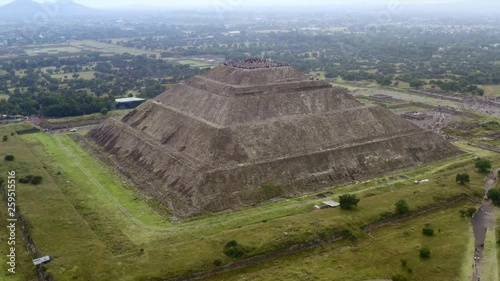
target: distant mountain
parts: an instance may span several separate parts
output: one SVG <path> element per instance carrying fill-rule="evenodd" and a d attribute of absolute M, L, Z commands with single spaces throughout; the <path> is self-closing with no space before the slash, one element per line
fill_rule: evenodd
<path fill-rule="evenodd" d="M 53 8 L 55 4 L 56 6 L 57 4 L 58 10 L 56 17 L 69 17 L 89 15 L 95 15 L 100 13 L 102 11 L 95 9 L 91 8 L 77 3 L 70 0 L 60 0 L 58 1 L 53 3 L 47 2 L 41 5 L 47 6 L 45 5 L 51 5 Z"/>
<path fill-rule="evenodd" d="M 32 17 L 38 13 L 38 12 L 43 11 L 41 5 L 31 0 L 17 0 L 0 7 L 0 18 L 27 18 Z"/>
<path fill-rule="evenodd" d="M 42 17 L 45 15 L 51 18 L 63 18 L 88 15 L 97 15 L 101 13 L 101 11 L 74 2 L 70 0 L 60 0 L 56 2 L 46 2 L 42 4 L 35 2 L 32 0 L 16 0 L 12 2 L 0 7 L 0 19 L 6 18 L 9 19 L 13 18 L 20 19 L 31 19 L 37 17 Z"/>

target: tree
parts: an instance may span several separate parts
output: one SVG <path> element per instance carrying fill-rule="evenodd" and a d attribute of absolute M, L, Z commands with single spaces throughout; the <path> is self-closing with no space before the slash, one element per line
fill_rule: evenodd
<path fill-rule="evenodd" d="M 246 248 L 239 244 L 234 240 L 230 240 L 232 241 L 227 242 L 224 248 L 223 253 L 232 258 L 237 259 L 244 257 L 247 251 Z"/>
<path fill-rule="evenodd" d="M 473 217 L 474 215 L 477 211 L 477 209 L 473 207 L 471 207 L 467 209 L 466 214 L 469 217 Z"/>
<path fill-rule="evenodd" d="M 36 185 L 40 184 L 42 182 L 43 178 L 42 176 L 33 176 L 32 178 L 31 176 L 30 182 L 31 184 Z"/>
<path fill-rule="evenodd" d="M 462 174 L 457 174 L 456 177 L 456 182 L 460 182 L 460 184 L 465 185 L 463 184 L 468 183 L 470 182 L 470 178 L 468 174 L 466 173 Z"/>
<path fill-rule="evenodd" d="M 500 206 L 500 190 L 496 189 L 490 189 L 487 193 L 487 197 L 491 200 L 494 205 L 499 206 Z"/>
<path fill-rule="evenodd" d="M 8 136 L 6 135 L 3 136 L 3 141 L 7 141 L 8 140 Z"/>
<path fill-rule="evenodd" d="M 12 155 L 6 155 L 4 159 L 7 161 L 13 161 L 14 160 L 14 156 Z"/>
<path fill-rule="evenodd" d="M 467 213 L 467 211 L 462 209 L 460 210 L 459 211 L 460 215 L 461 213 L 461 217 L 466 217 Z"/>
<path fill-rule="evenodd" d="M 431 251 L 427 248 L 425 247 L 419 250 L 419 256 L 423 259 L 429 259 L 431 256 Z"/>
<path fill-rule="evenodd" d="M 475 161 L 475 169 L 476 167 L 479 171 L 483 173 L 489 170 L 492 166 L 491 161 L 487 160 L 488 159 L 477 158 Z"/>
<path fill-rule="evenodd" d="M 433 236 L 434 234 L 434 229 L 433 229 L 429 227 L 424 227 L 422 230 L 422 234 L 428 236 Z"/>
<path fill-rule="evenodd" d="M 103 115 L 107 115 L 108 111 L 108 109 L 104 107 L 102 109 L 101 107 L 100 113 Z"/>
<path fill-rule="evenodd" d="M 352 208 L 357 206 L 357 205 L 360 200 L 356 198 L 356 195 L 350 194 L 347 194 L 339 196 L 339 200 L 340 206 L 342 209 L 352 209 Z"/>
<path fill-rule="evenodd" d="M 408 204 L 405 200 L 401 199 L 402 200 L 398 200 L 395 204 L 395 210 L 397 214 L 401 215 L 409 213 L 410 208 Z"/>
<path fill-rule="evenodd" d="M 424 84 L 425 86 L 425 82 L 421 80 L 417 79 L 416 79 L 414 80 L 413 80 L 409 82 L 409 86 L 413 88 L 417 88 L 417 89 L 423 86 Z"/>

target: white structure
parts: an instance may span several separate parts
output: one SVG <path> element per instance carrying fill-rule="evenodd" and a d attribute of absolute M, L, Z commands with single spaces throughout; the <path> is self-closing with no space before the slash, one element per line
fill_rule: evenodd
<path fill-rule="evenodd" d="M 45 257 L 38 258 L 33 260 L 34 265 L 36 266 L 50 261 L 52 259 L 48 256 L 43 256 Z"/>
<path fill-rule="evenodd" d="M 340 206 L 340 203 L 338 202 L 336 202 L 332 200 L 328 201 L 321 202 L 325 205 L 329 207 L 333 207 L 332 208 Z"/>
<path fill-rule="evenodd" d="M 423 180 L 417 181 L 419 180 L 415 181 L 415 184 L 417 184 L 429 182 L 429 179 L 425 179 Z"/>

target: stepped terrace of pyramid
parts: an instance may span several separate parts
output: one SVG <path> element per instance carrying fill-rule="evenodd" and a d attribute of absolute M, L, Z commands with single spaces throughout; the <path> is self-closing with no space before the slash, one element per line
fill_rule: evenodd
<path fill-rule="evenodd" d="M 180 217 L 241 208 L 276 197 L 294 196 L 339 184 L 372 177 L 433 162 L 458 155 L 460 151 L 440 137 L 429 131 L 425 131 L 385 109 L 378 106 L 362 104 L 349 95 L 346 89 L 332 87 L 328 82 L 312 80 L 285 63 L 256 59 L 225 63 L 200 76 L 193 77 L 146 102 L 120 119 L 111 119 L 92 130 L 88 135 L 112 160 L 146 195 L 154 197 Z"/>

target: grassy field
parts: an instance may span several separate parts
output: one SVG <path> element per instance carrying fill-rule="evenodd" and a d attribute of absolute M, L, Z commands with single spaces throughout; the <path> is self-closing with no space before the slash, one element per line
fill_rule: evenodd
<path fill-rule="evenodd" d="M 157 210 L 156 201 L 143 196 L 102 163 L 78 146 L 68 134 L 53 135 L 38 133 L 19 137 L 3 143 L 3 151 L 15 154 L 16 161 L 0 168 L 4 174 L 6 168 L 17 170 L 20 176 L 28 174 L 40 174 L 45 178 L 40 186 L 22 185 L 19 190 L 19 198 L 23 214 L 31 224 L 31 233 L 41 252 L 55 257 L 54 261 L 45 266 L 58 280 L 145 280 L 170 277 L 193 271 L 211 268 L 215 259 L 221 259 L 224 264 L 232 261 L 222 253 L 223 244 L 233 239 L 252 249 L 249 255 L 261 254 L 297 242 L 314 239 L 328 227 L 343 226 L 356 231 L 357 227 L 379 218 L 381 213 L 393 210 L 393 203 L 404 197 L 413 209 L 440 202 L 454 195 L 480 193 L 484 175 L 473 171 L 473 159 L 478 156 L 490 158 L 497 167 L 500 163 L 500 157 L 496 154 L 461 143 L 457 144 L 470 152 L 460 157 L 431 165 L 382 177 L 361 183 L 332 188 L 327 198 L 338 199 L 339 194 L 354 193 L 362 199 L 358 208 L 351 212 L 335 209 L 314 210 L 313 205 L 321 203 L 322 199 L 313 194 L 293 199 L 285 200 L 235 212 L 217 215 L 210 214 L 184 221 L 178 221 Z M 468 187 L 455 184 L 455 173 L 466 171 L 471 175 L 471 183 Z M 413 180 L 427 178 L 432 180 L 426 184 L 414 185 Z M 0 127 L 0 134 L 10 134 L 14 127 Z M 443 272 L 453 274 L 447 267 Z M 378 272 L 373 277 L 379 278 Z"/>
<path fill-rule="evenodd" d="M 489 228 L 486 234 L 485 245 L 485 250 L 483 256 L 484 261 L 482 266 L 480 269 L 481 276 L 481 280 L 495 281 L 499 281 L 499 275 L 497 255 L 497 251 L 498 245 L 496 242 L 496 233 L 498 230 Z"/>
<path fill-rule="evenodd" d="M 430 109 L 417 106 L 410 106 L 393 109 L 392 110 L 390 106 L 388 107 L 394 112 L 406 112 L 410 111 L 427 112 L 432 110 Z"/>
<path fill-rule="evenodd" d="M 467 234 L 468 241 L 466 243 L 465 251 L 463 252 L 462 271 L 461 269 L 460 279 L 456 279 L 458 280 L 463 281 L 471 281 L 473 274 L 473 270 L 474 270 L 471 266 L 471 259 L 475 254 L 475 240 L 473 231 L 472 227 L 470 227 Z"/>
<path fill-rule="evenodd" d="M 380 279 L 385 280 L 396 274 L 402 274 L 408 276 L 410 280 L 459 280 L 461 273 L 457 268 L 457 264 L 462 264 L 465 257 L 465 248 L 472 232 L 467 231 L 471 228 L 469 219 L 462 219 L 457 212 L 469 204 L 459 203 L 459 204 L 400 223 L 389 226 L 359 237 L 357 243 L 347 243 L 343 241 L 329 244 L 313 250 L 277 259 L 270 262 L 215 276 L 206 280 L 303 280 L 354 281 Z M 431 257 L 428 261 L 419 258 L 419 249 L 427 246 L 431 251 Z M 431 237 L 423 236 L 422 229 L 426 224 L 435 230 L 435 235 Z M 407 267 L 403 267 L 401 260 L 407 260 Z"/>
<path fill-rule="evenodd" d="M 82 79 L 89 80 L 95 78 L 94 73 L 95 75 L 95 71 L 84 71 L 80 72 L 75 72 L 80 76 L 78 77 Z M 52 74 L 51 77 L 53 78 L 62 79 L 74 79 L 73 77 L 73 73 L 62 73 L 58 74 Z M 66 78 L 65 77 L 66 75 Z"/>
<path fill-rule="evenodd" d="M 214 65 L 209 63 L 209 62 L 198 60 L 191 59 L 188 59 L 184 60 L 177 60 L 178 63 L 182 64 L 186 64 L 192 66 L 192 67 L 205 68 L 214 66 Z"/>
<path fill-rule="evenodd" d="M 496 237 L 497 245 L 496 243 L 497 257 L 497 278 L 500 279 L 500 244 L 497 242 L 500 241 L 500 231 L 497 227 L 496 232 Z M 495 209 L 496 223 L 497 226 L 500 225 L 500 211 L 497 207 L 497 209 Z M 500 181 L 498 182 L 497 183 L 497 188 L 500 188 Z"/>
<path fill-rule="evenodd" d="M 479 85 L 479 88 L 481 88 L 485 91 L 484 96 L 489 97 L 496 97 L 500 96 L 500 85 Z"/>
<path fill-rule="evenodd" d="M 6 272 L 11 267 L 6 262 L 6 256 L 10 253 L 9 248 L 12 247 L 7 244 L 7 237 L 9 237 L 9 231 L 5 226 L 8 218 L 7 213 L 7 208 L 2 200 L 0 212 L 0 220 L 2 223 L 2 227 L 0 231 L 0 253 L 2 262 L 0 264 L 0 280 L 7 281 L 17 281 L 36 280 L 36 272 L 33 266 L 32 257 L 26 249 L 26 245 L 23 240 L 18 228 L 16 234 L 16 269 L 14 274 Z M 2 174 L 2 178 L 6 178 L 6 174 Z M 21 227 L 18 223 L 16 227 Z"/>

